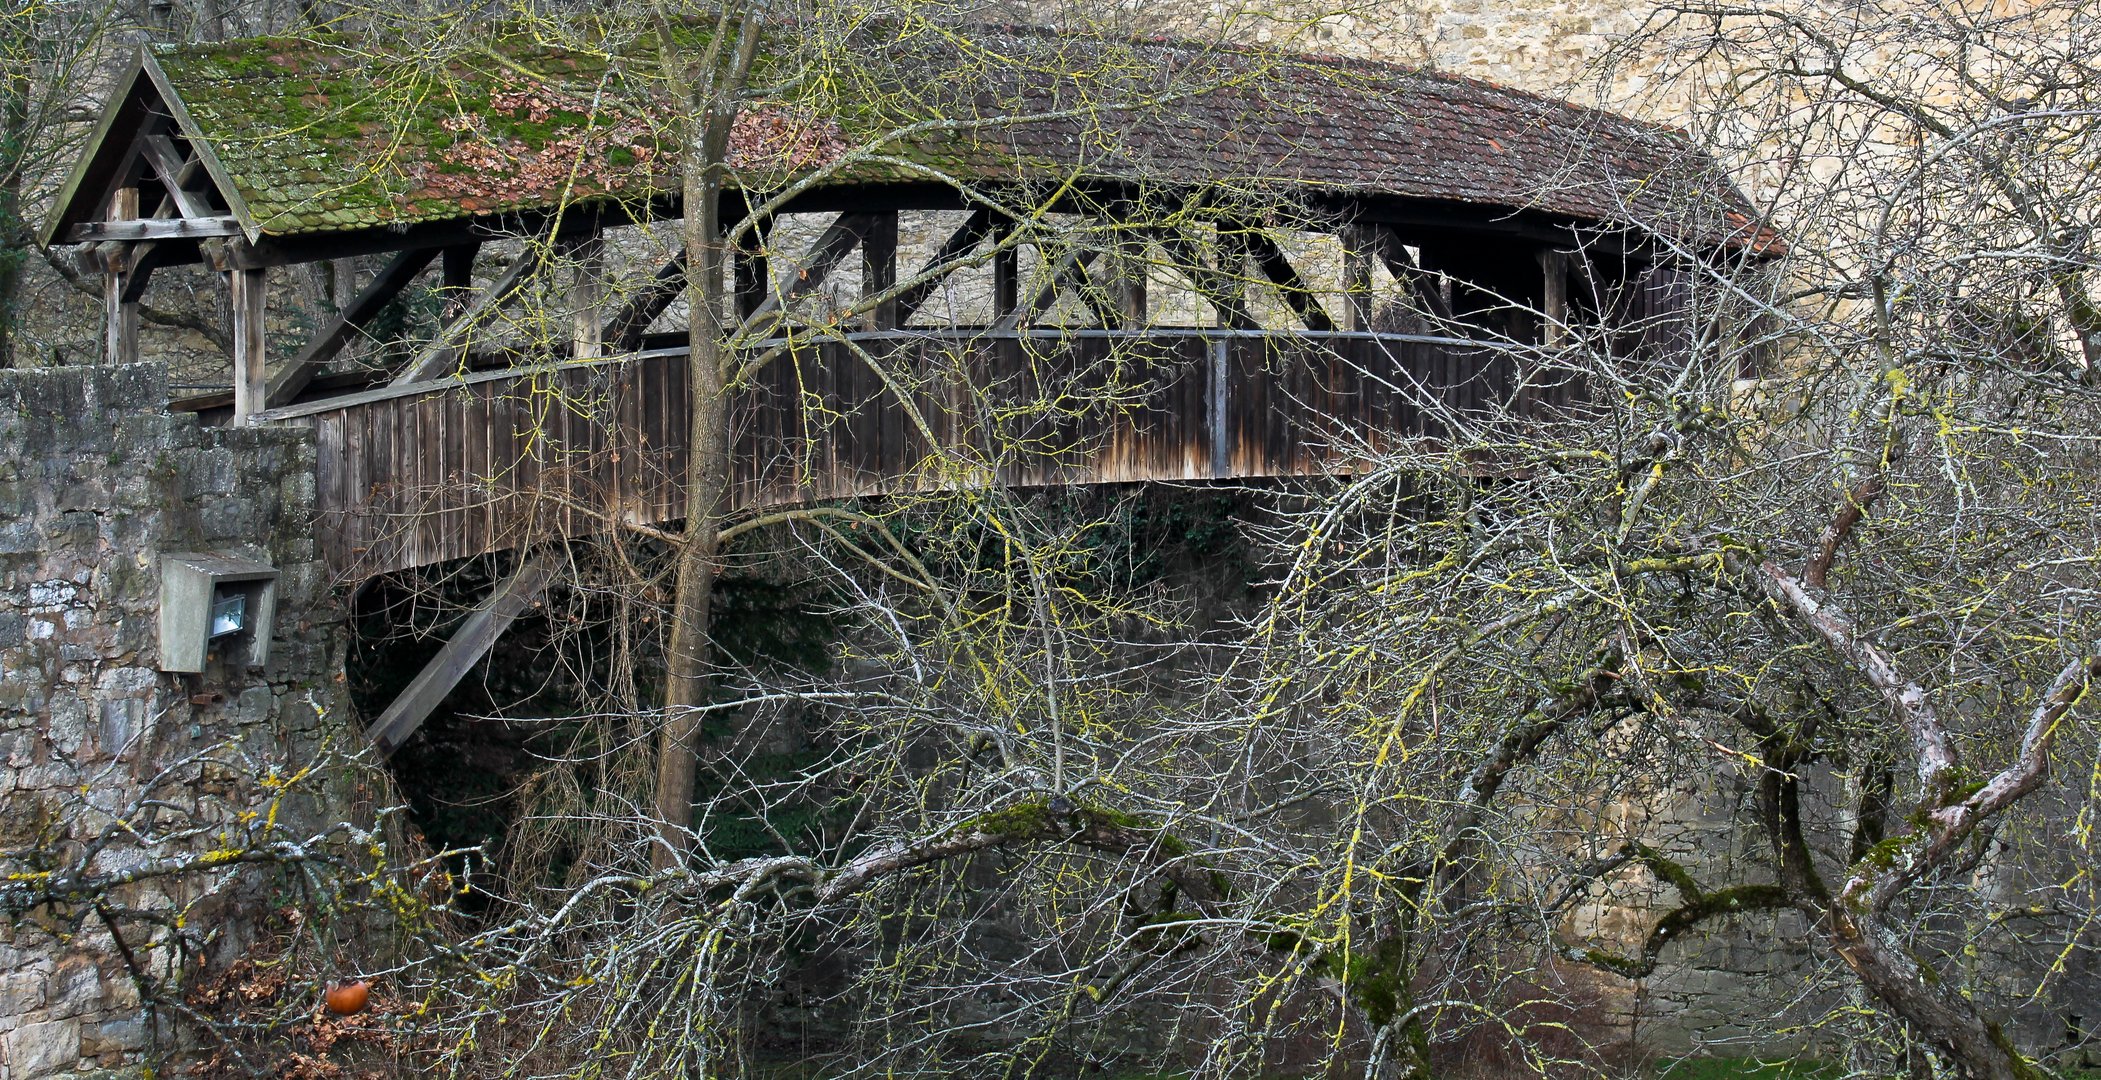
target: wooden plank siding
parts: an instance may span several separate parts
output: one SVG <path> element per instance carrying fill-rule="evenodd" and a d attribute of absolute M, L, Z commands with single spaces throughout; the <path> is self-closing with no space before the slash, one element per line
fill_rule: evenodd
<path fill-rule="evenodd" d="M 1439 434 L 1418 403 L 1428 393 L 1465 410 L 1514 399 L 1516 359 L 1464 341 L 1391 335 L 1158 330 L 1002 337 L 873 333 L 781 351 L 734 392 L 732 508 L 750 510 L 829 499 L 935 490 L 992 482 L 1018 486 L 1289 477 L 1347 471 L 1364 449 Z M 349 579 L 516 547 L 537 539 L 598 534 L 620 521 L 656 526 L 683 517 L 688 382 L 683 351 L 664 350 L 611 360 L 497 375 L 301 407 L 291 421 L 313 426 L 318 443 L 319 540 L 329 562 Z M 1579 383 L 1549 374 L 1529 380 L 1524 400 L 1531 408 L 1564 408 L 1580 399 Z M 863 355 L 877 361 L 913 409 L 906 409 Z M 1222 344 L 1227 378 L 1222 399 L 1213 385 Z"/>

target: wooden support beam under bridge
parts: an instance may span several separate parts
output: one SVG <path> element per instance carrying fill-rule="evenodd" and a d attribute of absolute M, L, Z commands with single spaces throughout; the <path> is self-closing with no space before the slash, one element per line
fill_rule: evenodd
<path fill-rule="evenodd" d="M 543 547 L 525 554 L 511 575 L 496 586 L 478 607 L 463 620 L 450 639 L 366 730 L 366 735 L 381 756 L 391 755 L 412 735 L 459 682 L 488 652 L 505 630 L 545 591 L 561 562 L 559 550 Z"/>

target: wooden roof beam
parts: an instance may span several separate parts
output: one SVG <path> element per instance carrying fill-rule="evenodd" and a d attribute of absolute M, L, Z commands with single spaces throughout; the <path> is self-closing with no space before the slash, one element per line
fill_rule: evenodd
<path fill-rule="evenodd" d="M 199 193 L 187 189 L 186 181 L 199 166 L 194 159 L 185 159 L 166 134 L 153 134 L 141 138 L 141 150 L 182 218 L 196 220 L 215 216 L 215 212 L 200 198 Z"/>
<path fill-rule="evenodd" d="M 122 221 L 87 222 L 73 226 L 61 242 L 71 244 L 105 241 L 186 240 L 238 236 L 242 231 L 236 219 L 228 214 L 201 218 L 150 218 Z"/>

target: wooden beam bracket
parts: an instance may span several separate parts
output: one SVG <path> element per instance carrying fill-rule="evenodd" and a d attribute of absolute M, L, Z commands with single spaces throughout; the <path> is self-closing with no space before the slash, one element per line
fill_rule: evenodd
<path fill-rule="evenodd" d="M 1217 310 L 1221 326 L 1233 329 L 1252 329 L 1256 324 L 1243 299 L 1240 279 L 1204 259 L 1197 243 L 1180 227 L 1161 229 L 1157 239 L 1176 268 L 1188 277 L 1201 296 Z"/>
<path fill-rule="evenodd" d="M 1449 324 L 1456 321 L 1455 314 L 1438 287 L 1437 276 L 1424 268 L 1410 255 L 1391 225 L 1373 224 L 1365 227 L 1371 231 L 1371 246 L 1394 278 L 1408 284 L 1411 292 L 1422 300 L 1436 319 Z"/>
<path fill-rule="evenodd" d="M 621 352 L 632 352 L 639 347 L 650 325 L 676 300 L 686 287 L 686 254 L 681 250 L 656 271 L 651 280 L 636 291 L 606 324 L 606 340 Z"/>
<path fill-rule="evenodd" d="M 1102 299 L 1087 293 L 1089 267 L 1101 253 L 1098 249 L 1073 247 L 1061 256 L 1045 283 L 1036 291 L 1026 305 L 1018 305 L 1000 317 L 991 329 L 995 333 L 1008 333 L 1032 322 L 1040 315 L 1055 305 L 1058 295 L 1068 288 L 1074 290 L 1099 318 L 1104 312 Z"/>
<path fill-rule="evenodd" d="M 995 216 L 989 207 L 979 206 L 971 212 L 962 225 L 950 235 L 907 284 L 896 299 L 896 325 L 903 327 L 939 288 L 942 281 L 957 268 L 957 262 L 993 233 Z"/>
<path fill-rule="evenodd" d="M 778 317 L 783 309 L 817 289 L 876 226 L 879 215 L 865 212 L 846 212 L 837 215 L 799 264 L 784 275 L 771 294 L 762 299 L 743 323 L 741 331 L 746 334 L 763 333 Z"/>
<path fill-rule="evenodd" d="M 1318 333 L 1332 332 L 1335 328 L 1335 322 L 1295 268 L 1279 244 L 1265 232 L 1250 227 L 1242 236 L 1250 248 L 1258 266 L 1271 284 L 1294 311 L 1307 330 Z"/>

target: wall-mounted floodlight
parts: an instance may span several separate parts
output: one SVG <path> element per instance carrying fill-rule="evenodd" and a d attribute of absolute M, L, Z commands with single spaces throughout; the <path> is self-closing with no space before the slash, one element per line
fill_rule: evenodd
<path fill-rule="evenodd" d="M 246 596 L 244 592 L 236 591 L 222 594 L 215 592 L 212 609 L 212 623 L 208 637 L 214 640 L 246 629 Z"/>
<path fill-rule="evenodd" d="M 214 656 L 228 665 L 262 666 L 267 658 L 275 605 L 276 569 L 258 561 L 220 553 L 172 553 L 163 555 L 160 619 L 161 671 L 202 673 Z"/>

